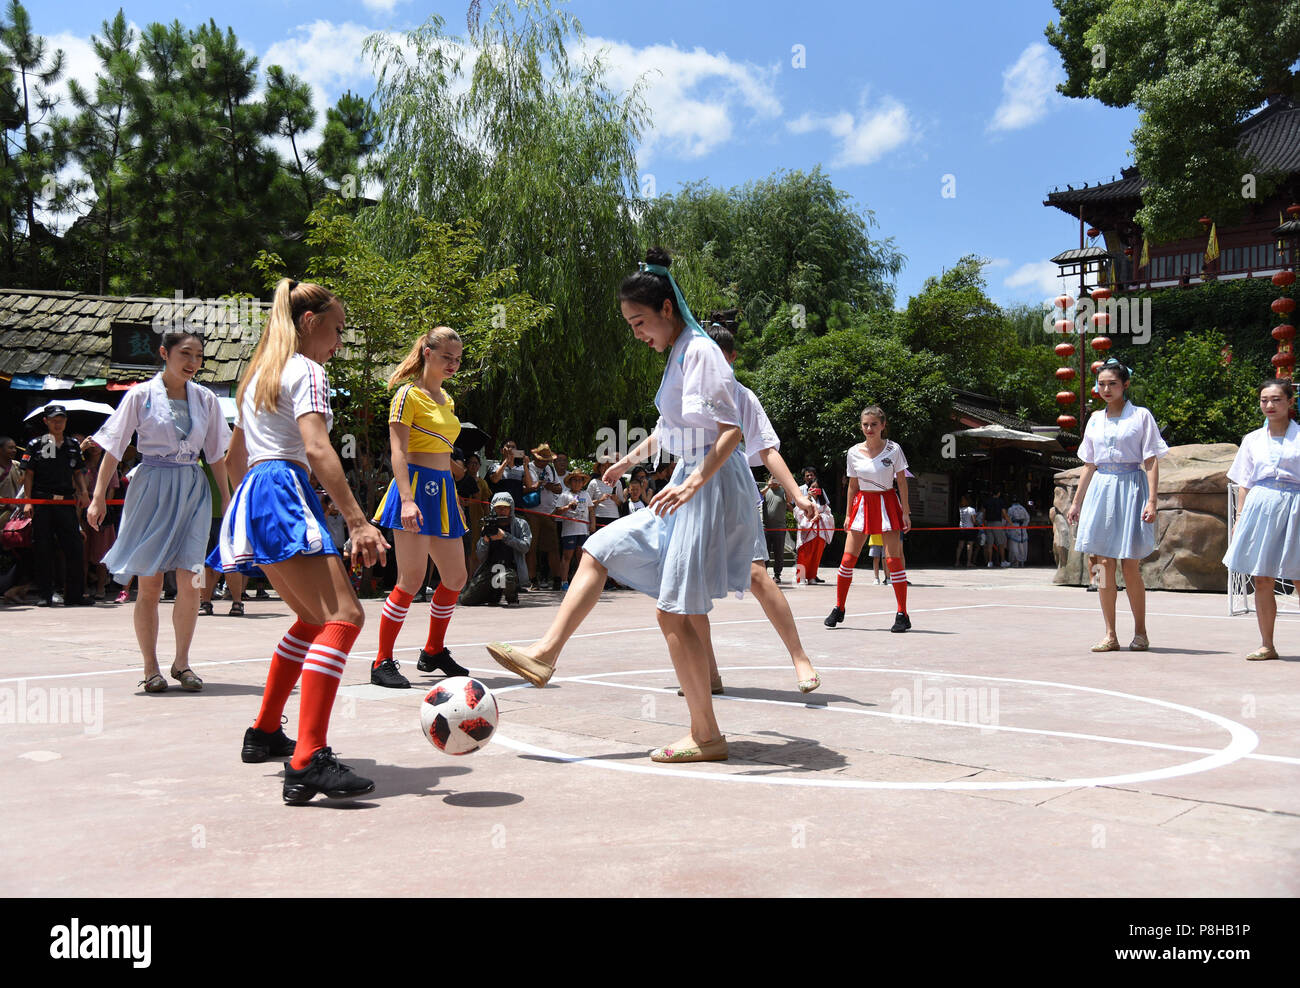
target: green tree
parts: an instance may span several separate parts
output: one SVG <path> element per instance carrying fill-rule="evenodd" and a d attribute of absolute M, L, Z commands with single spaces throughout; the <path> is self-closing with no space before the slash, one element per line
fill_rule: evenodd
<path fill-rule="evenodd" d="M 1300 55 L 1300 4 L 1256 0 L 1055 0 L 1060 24 L 1048 24 L 1045 34 L 1062 59 L 1068 78 L 1057 88 L 1068 97 L 1094 97 L 1110 107 L 1136 106 L 1142 114 L 1133 138 L 1135 161 L 1146 183 L 1137 221 L 1156 242 L 1192 235 L 1197 217 L 1207 214 L 1225 223 L 1239 218 L 1251 201 L 1242 197 L 1242 175 L 1257 173 L 1257 195 L 1268 195 L 1279 177 L 1265 175 L 1237 148 L 1238 124 L 1269 97 L 1300 96 L 1300 80 L 1294 68 Z"/>
<path fill-rule="evenodd" d="M 414 223 L 414 246 L 407 256 L 395 260 L 381 253 L 343 201 L 331 195 L 309 216 L 306 242 L 312 253 L 304 275 L 333 291 L 346 305 L 349 336 L 344 353 L 330 362 L 332 385 L 351 396 L 347 404 L 340 407 L 338 432 L 355 435 L 362 454 L 386 448 L 388 392 L 384 380 L 420 335 L 440 325 L 451 325 L 461 335 L 464 348 L 461 369 L 449 385 L 462 420 L 483 412 L 499 415 L 501 410 L 486 406 L 479 387 L 485 376 L 518 353 L 520 342 L 550 316 L 549 307 L 516 290 L 518 278 L 512 267 L 485 271 L 481 262 L 485 251 L 472 220 L 450 224 L 420 218 Z M 283 264 L 278 255 L 263 253 L 256 264 L 269 288 L 283 276 Z"/>
<path fill-rule="evenodd" d="M 1168 444 L 1239 442 L 1243 435 L 1261 426 L 1257 387 L 1264 377 L 1257 368 L 1232 356 L 1225 337 L 1217 328 L 1185 334 L 1160 346 L 1135 376 L 1131 388 L 1134 400 L 1150 408 Z"/>
<path fill-rule="evenodd" d="M 377 117 L 369 101 L 348 90 L 340 97 L 334 106 L 327 109 L 321 143 L 315 152 L 315 161 L 321 175 L 334 184 L 342 197 L 360 203 L 360 177 L 367 169 L 370 157 L 377 148 Z"/>
<path fill-rule="evenodd" d="M 139 61 L 133 50 L 136 38 L 120 9 L 112 22 L 102 22 L 103 37 L 95 36 L 91 39 L 100 67 L 93 92 L 85 90 L 77 80 L 68 81 L 71 103 L 79 111 L 72 129 L 73 153 L 90 180 L 95 196 L 93 224 L 98 242 L 98 295 L 108 292 L 109 259 L 117 239 L 115 224 L 120 223 L 119 206 L 123 176 L 120 166 L 132 149 L 128 125 L 136 79 L 139 73 Z"/>
<path fill-rule="evenodd" d="M 313 187 L 319 180 L 311 174 L 312 158 L 299 150 L 298 141 L 310 131 L 315 122 L 316 114 L 312 106 L 310 87 L 295 75 L 286 72 L 281 66 L 273 65 L 268 68 L 265 103 L 267 115 L 273 132 L 289 140 L 293 156 L 292 169 L 300 186 L 307 214 L 314 209 Z"/>
<path fill-rule="evenodd" d="M 639 86 L 629 93 L 612 92 L 599 57 L 576 65 L 568 50 L 582 39 L 579 23 L 544 0 L 519 0 L 472 22 L 468 43 L 447 34 L 436 16 L 398 42 L 379 34 L 367 40 L 367 49 L 378 65 L 379 82 L 375 98 L 383 149 L 373 167 L 385 178 L 385 193 L 377 208 L 362 214 L 387 256 L 398 257 L 407 249 L 416 215 L 447 221 L 470 215 L 478 221 L 485 270 L 516 267 L 520 289 L 551 306 L 551 317 L 521 340 L 518 359 L 501 352 L 481 376 L 480 395 L 495 416 L 485 427 L 544 439 L 576 450 L 594 447 L 596 430 L 640 407 L 653 392 L 662 366 L 626 329 L 615 300 L 617 286 L 641 255 L 636 239 L 636 142 L 646 119 Z M 562 401 L 556 396 L 587 394 L 592 400 Z"/>
<path fill-rule="evenodd" d="M 35 218 L 38 205 L 58 212 L 67 206 L 67 189 L 60 190 L 52 180 L 68 157 L 64 123 L 53 114 L 58 102 L 48 89 L 63 75 L 64 52 L 60 49 L 50 52 L 46 39 L 33 33 L 29 14 L 19 0 L 11 0 L 5 14 L 7 23 L 0 27 L 0 51 L 11 94 L 2 99 L 8 114 L 4 137 L 6 174 L 12 185 L 6 195 L 7 205 L 12 212 L 21 212 L 25 219 L 21 235 L 27 256 L 26 276 L 29 286 L 39 284 L 40 250 L 51 237 Z M 17 273 L 16 251 L 12 248 L 20 236 L 11 218 L 9 229 L 11 273 Z M 20 132 L 11 138 L 10 131 Z"/>
<path fill-rule="evenodd" d="M 810 172 L 782 172 L 725 192 L 701 182 L 687 185 L 681 192 L 654 200 L 644 222 L 647 238 L 661 241 L 696 261 L 722 291 L 728 303 L 743 310 L 742 329 L 761 330 L 749 350 L 751 361 L 825 332 L 829 315 L 836 304 L 861 312 L 893 307 L 893 281 L 905 261 L 891 239 L 871 240 L 868 230 L 876 224 L 873 211 L 859 209 L 848 193 L 836 188 L 819 167 Z"/>

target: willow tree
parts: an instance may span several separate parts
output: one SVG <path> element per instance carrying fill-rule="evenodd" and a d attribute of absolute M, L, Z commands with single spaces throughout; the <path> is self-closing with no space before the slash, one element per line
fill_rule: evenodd
<path fill-rule="evenodd" d="M 512 351 L 495 353 L 481 376 L 476 400 L 488 428 L 526 440 L 556 442 L 576 453 L 595 448 L 598 428 L 644 415 L 662 363 L 634 343 L 614 299 L 618 283 L 640 257 L 635 218 L 645 206 L 638 197 L 635 146 L 648 117 L 638 85 L 629 94 L 611 91 L 599 56 L 576 60 L 569 52 L 583 41 L 579 23 L 544 0 L 519 0 L 471 22 L 468 39 L 453 38 L 436 15 L 399 41 L 377 34 L 366 41 L 379 81 L 375 98 L 382 148 L 373 165 L 385 188 L 378 207 L 362 214 L 377 242 L 395 258 L 408 249 L 418 217 L 448 221 L 467 216 L 477 222 L 485 269 L 515 268 L 521 290 L 552 307 L 551 316 Z"/>

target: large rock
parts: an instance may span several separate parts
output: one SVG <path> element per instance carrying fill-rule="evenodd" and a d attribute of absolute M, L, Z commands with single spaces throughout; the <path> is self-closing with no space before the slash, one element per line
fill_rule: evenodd
<path fill-rule="evenodd" d="M 1144 585 L 1150 589 L 1196 590 L 1223 592 L 1227 587 L 1227 571 L 1221 560 L 1227 548 L 1227 473 L 1239 447 L 1233 444 L 1196 444 L 1172 447 L 1160 463 L 1156 526 L 1157 548 L 1140 566 Z M 1084 586 L 1089 580 L 1086 557 L 1073 549 L 1078 527 L 1066 524 L 1066 516 L 1084 468 L 1080 467 L 1056 474 L 1053 517 L 1054 541 L 1058 567 L 1054 583 Z M 1122 572 L 1116 575 L 1123 586 Z"/>

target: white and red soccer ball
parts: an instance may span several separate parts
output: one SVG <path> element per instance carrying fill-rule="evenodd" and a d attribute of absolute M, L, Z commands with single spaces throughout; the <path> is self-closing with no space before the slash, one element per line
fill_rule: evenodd
<path fill-rule="evenodd" d="M 452 677 L 443 680 L 426 695 L 421 705 L 421 724 L 424 735 L 434 747 L 447 754 L 462 755 L 475 751 L 487 744 L 495 731 L 498 721 L 498 710 L 495 696 L 480 682 L 470 677 Z"/>

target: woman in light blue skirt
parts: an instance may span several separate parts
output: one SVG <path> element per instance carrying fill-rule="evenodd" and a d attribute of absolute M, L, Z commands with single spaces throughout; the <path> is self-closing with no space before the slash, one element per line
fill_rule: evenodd
<path fill-rule="evenodd" d="M 1227 478 L 1238 485 L 1237 519 L 1224 561 L 1230 571 L 1253 576 L 1257 619 L 1262 646 L 1245 657 L 1250 660 L 1279 659 L 1273 643 L 1277 609 L 1274 588 L 1275 579 L 1300 580 L 1300 426 L 1290 418 L 1294 387 L 1289 380 L 1269 380 L 1261 387 L 1258 401 L 1267 421 L 1262 428 L 1244 436 Z"/>
<path fill-rule="evenodd" d="M 1090 570 L 1101 569 L 1098 580 L 1099 598 L 1107 636 L 1091 647 L 1093 652 L 1110 652 L 1120 648 L 1116 629 L 1117 561 L 1122 567 L 1136 630 L 1129 649 L 1142 652 L 1149 648 L 1145 618 L 1145 592 L 1140 573 L 1140 561 L 1154 551 L 1158 484 L 1158 460 L 1169 451 L 1149 410 L 1132 404 L 1125 396 L 1132 372 L 1115 358 L 1109 358 L 1098 372 L 1096 388 L 1106 406 L 1090 415 L 1077 456 L 1086 464 L 1067 517 L 1070 524 L 1079 523 L 1075 550 L 1090 555 Z"/>
<path fill-rule="evenodd" d="M 187 691 L 200 691 L 204 683 L 189 667 L 188 653 L 198 614 L 200 586 L 196 577 L 202 570 L 212 514 L 210 487 L 196 459 L 203 453 L 221 490 L 226 490 L 225 454 L 231 436 L 215 394 L 192 380 L 202 364 L 203 342 L 197 332 L 183 330 L 164 334 L 160 353 L 166 363 L 161 374 L 129 391 L 106 424 L 91 438 L 106 451 L 86 520 L 97 530 L 105 515 L 105 489 L 133 434 L 138 434 L 137 449 L 143 459 L 128 488 L 117 540 L 102 562 L 123 586 L 134 576 L 140 579 L 134 611 L 134 627 L 144 662 L 143 688 L 150 694 L 168 689 L 157 660 L 158 605 L 165 573 L 175 571 L 177 595 L 172 614 L 176 655 L 169 674 Z"/>
<path fill-rule="evenodd" d="M 528 650 L 493 641 L 488 648 L 495 661 L 540 687 L 550 680 L 561 649 L 593 607 L 608 577 L 655 598 L 660 626 L 690 712 L 690 733 L 677 742 L 651 752 L 650 757 L 659 763 L 726 760 L 728 746 L 714 715 L 710 690 L 708 618 L 714 600 L 733 592 L 739 595 L 751 585 L 751 562 L 765 542 L 756 506 L 754 481 L 741 450 L 741 417 L 734 401 L 735 381 L 721 350 L 698 326 L 668 270 L 667 253 L 655 247 L 639 271 L 623 280 L 619 293 L 622 312 L 637 338 L 669 357 L 655 402 L 661 417 L 652 435 L 604 472 L 604 482 L 612 485 L 629 467 L 660 450 L 679 458 L 669 485 L 657 493 L 646 510 L 623 516 L 589 538 L 577 573 L 547 634 Z"/>

